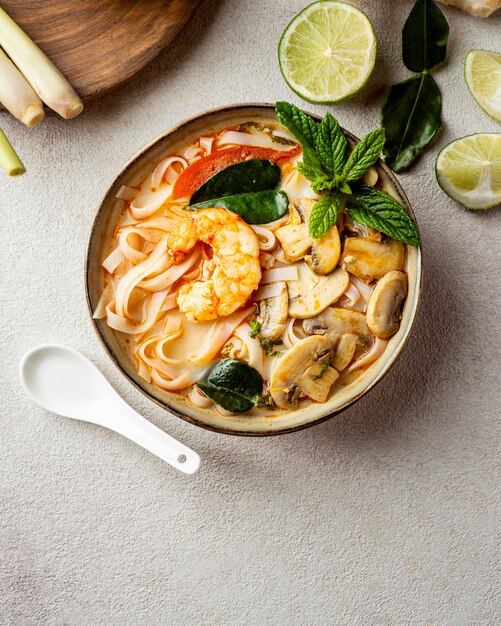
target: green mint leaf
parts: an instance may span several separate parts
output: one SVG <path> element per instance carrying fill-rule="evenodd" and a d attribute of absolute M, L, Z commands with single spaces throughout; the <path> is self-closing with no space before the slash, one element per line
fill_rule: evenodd
<path fill-rule="evenodd" d="M 441 127 L 441 113 L 442 101 L 440 91 L 432 76 L 426 72 L 405 81 L 392 86 L 387 93 L 382 110 L 382 124 L 385 129 L 386 138 L 384 151 L 387 164 L 396 172 L 404 171 L 413 163 L 426 145 L 430 143 Z"/>
<path fill-rule="evenodd" d="M 313 190 L 317 193 L 319 193 L 325 190 L 331 191 L 337 188 L 338 186 L 337 182 L 324 174 L 324 175 L 317 177 L 311 181 L 311 186 Z"/>
<path fill-rule="evenodd" d="M 357 193 L 350 201 L 346 209 L 351 216 L 356 222 L 370 226 L 391 237 L 402 242 L 414 245 L 420 245 L 420 237 L 416 224 L 400 203 L 386 193 L 367 185 L 362 185 Z"/>
<path fill-rule="evenodd" d="M 384 128 L 379 128 L 369 133 L 360 140 L 351 153 L 343 169 L 343 176 L 346 182 L 357 180 L 362 177 L 366 170 L 375 164 L 383 149 L 385 140 L 385 133 Z"/>
<path fill-rule="evenodd" d="M 311 166 L 315 166 L 321 170 L 321 164 L 316 154 L 315 149 L 316 138 L 318 133 L 318 122 L 306 114 L 293 104 L 285 102 L 277 102 L 275 106 L 275 110 L 278 121 L 291 132 L 294 137 L 300 142 L 303 150 L 303 161 L 305 157 L 309 160 Z"/>
<path fill-rule="evenodd" d="M 352 191 L 349 185 L 345 182 L 344 182 L 339 185 L 339 189 L 341 192 L 349 195 L 352 194 Z"/>
<path fill-rule="evenodd" d="M 339 209 L 343 200 L 343 196 L 338 193 L 330 193 L 323 198 L 316 204 L 314 205 L 310 216 L 308 225 L 309 233 L 313 238 L 319 238 L 325 235 L 329 229 L 336 224 Z"/>
<path fill-rule="evenodd" d="M 327 178 L 327 175 L 323 171 L 317 159 L 312 160 L 307 154 L 303 153 L 303 160 L 297 164 L 297 168 L 299 172 L 303 174 L 308 180 L 313 181 L 318 177 L 322 177 Z"/>
<path fill-rule="evenodd" d="M 318 127 L 315 145 L 316 152 L 320 161 L 328 173 L 332 176 L 341 171 L 345 160 L 345 156 L 347 145 L 347 140 L 342 131 L 337 120 L 329 113 L 327 113 Z"/>
<path fill-rule="evenodd" d="M 449 28 L 446 18 L 433 0 L 417 0 L 404 26 L 402 36 L 402 46 L 403 60 L 406 67 L 413 72 L 421 72 L 425 70 L 430 70 L 445 60 Z"/>

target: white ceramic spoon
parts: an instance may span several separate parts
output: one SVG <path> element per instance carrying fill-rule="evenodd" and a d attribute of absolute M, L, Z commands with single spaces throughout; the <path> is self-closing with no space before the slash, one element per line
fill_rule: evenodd
<path fill-rule="evenodd" d="M 29 397 L 44 408 L 59 415 L 101 425 L 117 432 L 133 441 L 184 473 L 191 474 L 197 471 L 200 463 L 199 455 L 155 426 L 130 407 L 118 394 L 99 370 L 82 354 L 70 348 L 55 344 L 48 344 L 35 347 L 26 353 L 21 362 L 20 371 L 21 381 Z"/>

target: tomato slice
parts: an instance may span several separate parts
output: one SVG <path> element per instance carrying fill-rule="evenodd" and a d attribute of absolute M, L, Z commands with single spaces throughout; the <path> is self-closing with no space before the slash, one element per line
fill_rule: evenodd
<path fill-rule="evenodd" d="M 240 146 L 216 151 L 196 161 L 185 169 L 179 176 L 175 182 L 172 194 L 172 198 L 189 198 L 211 177 L 226 167 L 233 164 L 251 159 L 264 159 L 276 162 L 296 156 L 301 152 L 300 144 L 289 150 L 282 151 L 252 146 Z"/>

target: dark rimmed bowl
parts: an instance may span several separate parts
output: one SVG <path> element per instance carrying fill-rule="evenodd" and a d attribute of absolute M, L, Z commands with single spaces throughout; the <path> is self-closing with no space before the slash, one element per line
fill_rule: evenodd
<path fill-rule="evenodd" d="M 276 122 L 273 104 L 237 104 L 210 110 L 180 123 L 161 134 L 131 158 L 106 191 L 97 211 L 91 230 L 85 263 L 85 284 L 88 307 L 94 329 L 106 352 L 123 375 L 149 399 L 188 422 L 207 429 L 226 434 L 253 436 L 271 435 L 291 432 L 317 424 L 332 417 L 348 407 L 373 388 L 385 375 L 398 357 L 409 337 L 415 320 L 421 294 L 422 266 L 421 251 L 419 247 L 407 246 L 407 269 L 409 280 L 409 293 L 404 307 L 399 331 L 391 339 L 385 352 L 359 379 L 337 391 L 331 399 L 323 404 L 314 403 L 268 417 L 264 416 L 248 417 L 240 415 L 222 416 L 208 410 L 196 407 L 181 395 L 163 391 L 139 377 L 132 359 L 127 351 L 123 337 L 108 327 L 105 320 L 94 320 L 91 315 L 97 304 L 103 285 L 102 263 L 107 254 L 110 238 L 123 208 L 123 202 L 114 197 L 122 185 L 136 186 L 168 154 L 177 150 L 198 136 L 243 121 Z M 408 200 L 394 175 L 381 160 L 378 165 L 379 173 L 387 188 L 403 205 L 410 215 L 414 216 Z M 356 137 L 347 132 L 349 139 L 356 141 Z"/>

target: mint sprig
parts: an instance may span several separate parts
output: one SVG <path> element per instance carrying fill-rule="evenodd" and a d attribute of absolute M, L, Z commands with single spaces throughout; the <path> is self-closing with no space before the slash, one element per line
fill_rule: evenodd
<path fill-rule="evenodd" d="M 386 193 L 368 185 L 362 185 L 358 191 L 350 200 L 346 208 L 347 211 L 356 222 L 367 225 L 397 240 L 414 245 L 420 245 L 420 236 L 416 225 L 400 203 Z"/>
<path fill-rule="evenodd" d="M 325 195 L 318 203 L 313 206 L 308 225 L 309 234 L 314 238 L 319 238 L 325 235 L 330 228 L 336 223 L 340 207 L 344 199 L 343 194 L 338 191 Z"/>
<path fill-rule="evenodd" d="M 382 151 L 385 141 L 385 132 L 383 128 L 376 129 L 362 138 L 348 156 L 347 154 L 348 142 L 337 120 L 328 112 L 320 123 L 292 104 L 279 101 L 276 105 L 277 117 L 281 124 L 288 129 L 301 144 L 303 152 L 303 160 L 297 164 L 297 169 L 310 181 L 312 189 L 317 193 L 328 192 L 312 209 L 308 226 L 310 235 L 314 238 L 319 238 L 325 235 L 336 222 L 339 210 L 345 197 L 353 193 L 350 183 L 354 183 L 360 179 L 366 171 L 376 163 Z M 420 241 L 416 227 L 401 205 L 388 196 L 392 202 L 400 208 L 399 214 L 392 203 L 383 215 L 380 204 L 376 203 L 373 196 L 370 202 L 363 200 L 367 194 L 360 189 L 352 203 L 352 217 L 362 223 L 371 225 L 396 239 L 410 243 Z M 375 227 L 375 222 L 380 223 L 384 228 Z M 408 224 L 412 224 L 413 230 Z"/>

